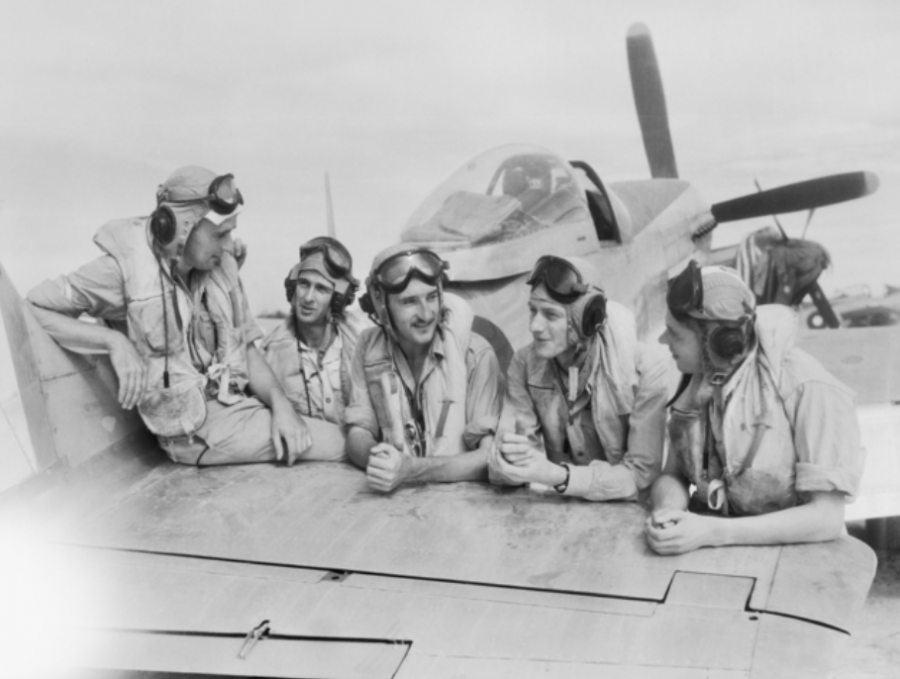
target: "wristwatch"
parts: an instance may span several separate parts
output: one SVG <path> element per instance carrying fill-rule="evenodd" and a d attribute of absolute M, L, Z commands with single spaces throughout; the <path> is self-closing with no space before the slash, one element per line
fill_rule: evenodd
<path fill-rule="evenodd" d="M 561 463 L 560 467 L 561 466 L 565 468 L 566 472 L 566 476 L 564 481 L 558 485 L 554 486 L 554 488 L 557 492 L 561 494 L 565 492 L 568 486 L 571 474 L 570 469 L 568 463 Z"/>

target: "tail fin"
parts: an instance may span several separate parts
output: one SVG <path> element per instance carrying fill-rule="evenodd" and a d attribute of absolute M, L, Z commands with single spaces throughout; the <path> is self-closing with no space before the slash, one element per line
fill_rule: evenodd
<path fill-rule="evenodd" d="M 36 321 L 27 304 L 17 292 L 5 269 L 0 265 L 0 307 L 12 355 L 15 372 L 32 442 L 35 472 L 40 472 L 60 463 L 73 466 L 114 445 L 143 426 L 136 412 L 122 411 L 117 400 L 117 380 L 107 356 L 91 357 L 75 354 L 61 349 Z"/>

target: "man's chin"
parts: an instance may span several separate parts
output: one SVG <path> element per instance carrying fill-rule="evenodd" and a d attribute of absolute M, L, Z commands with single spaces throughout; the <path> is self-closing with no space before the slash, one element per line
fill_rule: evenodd
<path fill-rule="evenodd" d="M 436 327 L 436 325 L 431 325 L 425 328 L 411 328 L 407 338 L 411 343 L 422 346 L 430 344 L 434 338 Z"/>

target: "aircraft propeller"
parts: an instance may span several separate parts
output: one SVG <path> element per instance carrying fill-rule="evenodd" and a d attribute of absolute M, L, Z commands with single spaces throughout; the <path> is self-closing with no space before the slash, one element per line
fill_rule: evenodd
<path fill-rule="evenodd" d="M 867 171 L 828 176 L 792 184 L 712 205 L 711 211 L 716 222 L 704 227 L 694 234 L 695 239 L 702 237 L 719 223 L 797 211 L 802 211 L 859 198 L 874 192 L 878 186 L 877 176 Z M 627 47 L 633 93 L 646 153 L 653 178 L 678 178 L 661 76 L 650 32 L 645 24 L 635 23 L 628 28 Z"/>
<path fill-rule="evenodd" d="M 715 221 L 719 223 L 798 211 L 803 211 L 860 198 L 873 193 L 878 187 L 878 177 L 870 172 L 853 172 L 822 177 L 779 187 L 714 204 L 711 208 Z"/>
<path fill-rule="evenodd" d="M 627 37 L 627 49 L 633 93 L 644 143 L 645 149 L 653 178 L 677 178 L 678 174 L 669 126 L 663 86 L 651 36 L 648 27 L 640 22 L 629 26 Z"/>

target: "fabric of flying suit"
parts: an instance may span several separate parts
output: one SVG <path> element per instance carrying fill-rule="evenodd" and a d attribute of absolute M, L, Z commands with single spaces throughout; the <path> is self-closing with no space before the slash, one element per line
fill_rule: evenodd
<path fill-rule="evenodd" d="M 797 328 L 796 313 L 782 305 L 764 305 L 757 308 L 756 329 L 757 343 L 735 373 L 703 403 L 695 403 L 696 383 L 689 386 L 674 403 L 669 424 L 670 455 L 675 455 L 676 471 L 697 487 L 695 500 L 706 506 L 711 498 L 710 487 L 724 488 L 725 502 L 720 511 L 735 515 L 755 515 L 776 511 L 804 503 L 811 492 L 838 491 L 852 500 L 858 491 L 863 467 L 864 457 L 853 392 L 824 369 L 820 363 L 795 346 Z"/>
<path fill-rule="evenodd" d="M 533 343 L 517 351 L 508 371 L 507 402 L 517 423 L 517 431 L 542 441 L 549 461 L 569 464 L 569 481 L 564 494 L 595 501 L 612 500 L 635 500 L 659 475 L 662 463 L 669 367 L 663 352 L 638 343 L 633 315 L 623 305 L 607 301 L 607 318 L 601 332 L 591 338 L 587 349 L 588 357 L 578 376 L 577 399 L 570 403 L 568 377 L 555 360 L 538 357 Z"/>
<path fill-rule="evenodd" d="M 366 329 L 360 337 L 351 370 L 351 400 L 345 411 L 346 425 L 367 429 L 377 441 L 386 440 L 385 432 L 391 428 L 388 404 L 384 395 L 382 374 L 387 372 L 399 379 L 399 397 L 407 450 L 422 456 L 452 455 L 475 449 L 482 438 L 495 433 L 502 406 L 501 377 L 496 355 L 486 340 L 470 331 L 474 315 L 467 303 L 455 295 L 444 293 L 443 298 L 443 313 L 418 384 L 414 380 L 406 358 L 388 331 L 380 327 Z"/>
<path fill-rule="evenodd" d="M 187 287 L 173 277 L 168 263 L 154 253 L 147 217 L 111 221 L 99 229 L 94 241 L 107 253 L 73 273 L 41 284 L 27 295 L 34 305 L 74 317 L 84 313 L 110 321 L 114 327 L 123 328 L 149 367 L 148 388 L 137 408 L 149 429 L 158 435 L 161 446 L 175 462 L 202 465 L 268 461 L 276 459 L 271 437 L 271 413 L 265 405 L 245 392 L 248 380 L 247 344 L 262 336 L 250 314 L 233 257 L 226 253 L 220 265 L 210 271 L 192 271 Z M 168 388 L 163 374 L 168 371 Z"/>
<path fill-rule="evenodd" d="M 325 420 L 343 426 L 345 408 L 350 398 L 350 368 L 361 331 L 371 325 L 359 313 L 347 308 L 341 316 L 334 316 L 331 320 L 333 331 L 332 340 L 325 352 L 319 352 L 305 345 L 296 334 L 294 326 L 295 320 L 293 316 L 278 326 L 263 340 L 262 349 L 267 360 L 294 408 L 302 416 Z"/>

